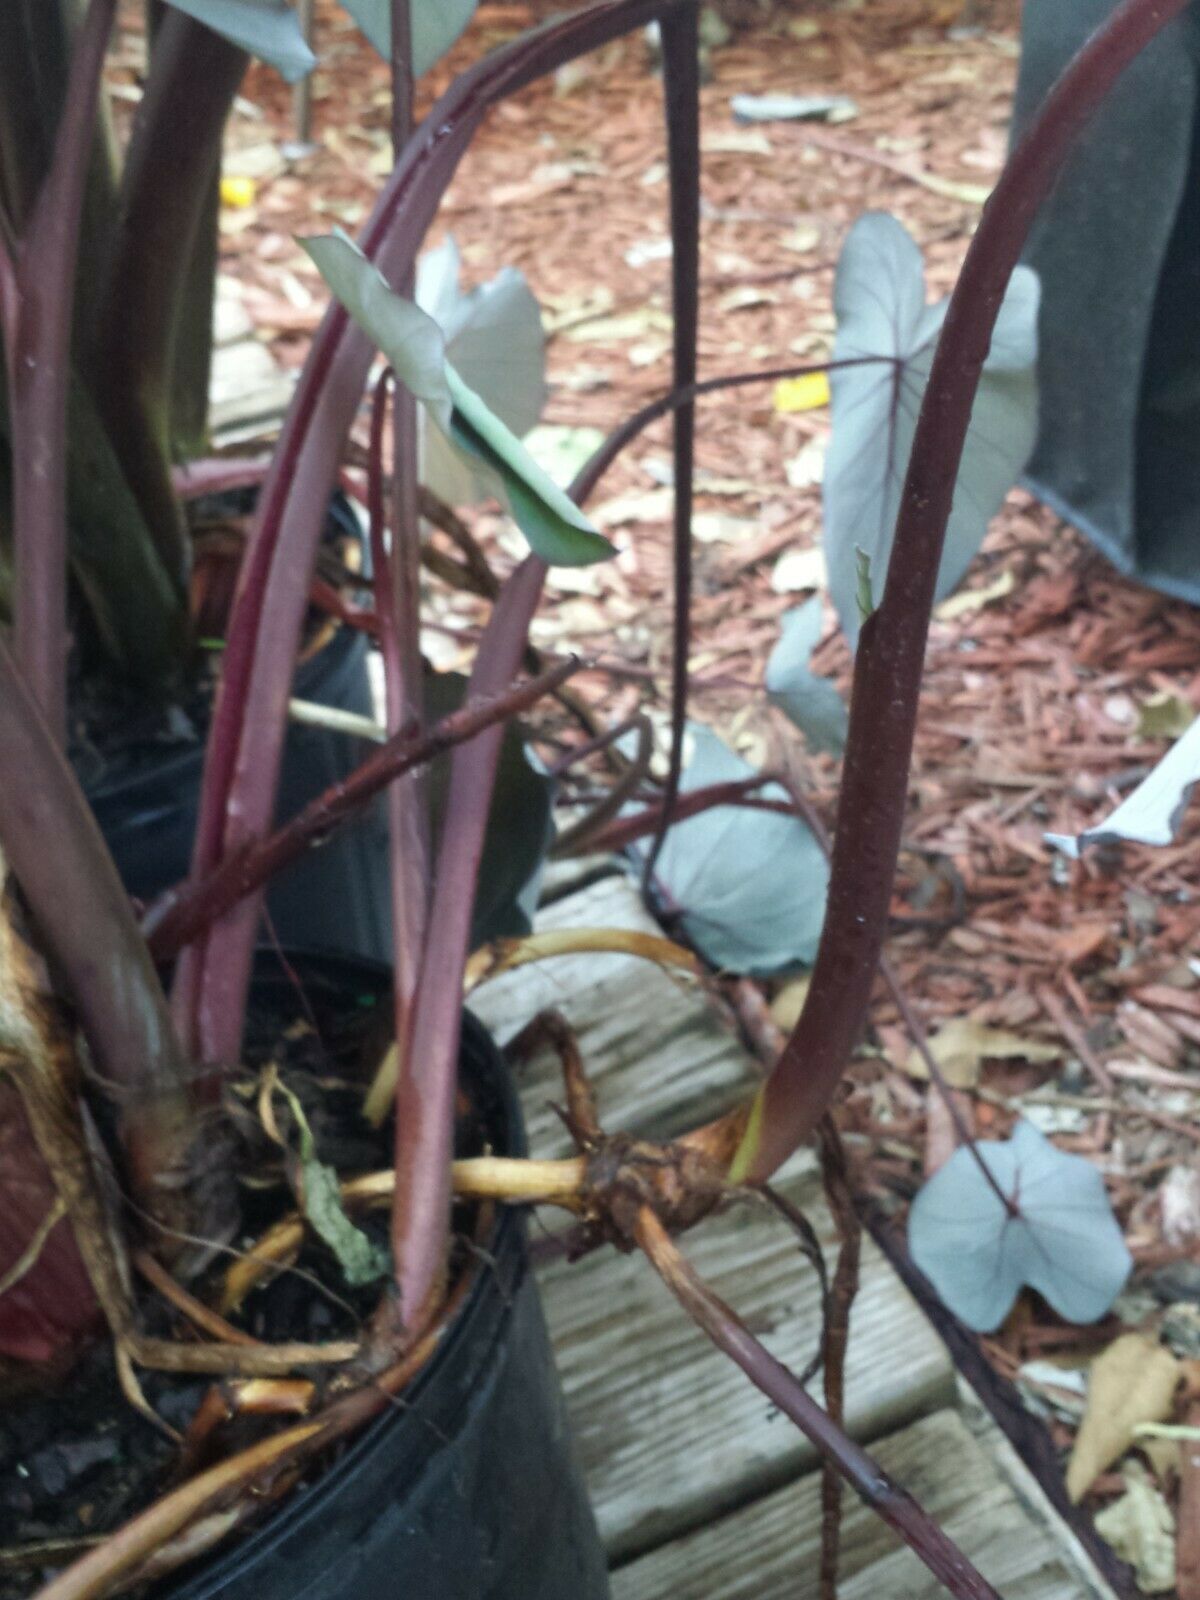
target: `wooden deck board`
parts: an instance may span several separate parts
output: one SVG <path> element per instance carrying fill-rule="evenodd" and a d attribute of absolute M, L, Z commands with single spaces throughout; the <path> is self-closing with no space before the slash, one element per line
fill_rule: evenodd
<path fill-rule="evenodd" d="M 1043 1521 L 1022 1502 L 998 1471 L 990 1451 L 973 1438 L 958 1413 L 944 1409 L 879 1442 L 874 1452 L 887 1473 L 910 1489 L 1007 1600 L 1089 1600 L 1104 1593 L 1074 1561 L 1055 1524 Z M 817 1600 L 821 1516 L 819 1472 L 810 1475 L 696 1531 L 693 1535 L 664 1545 L 612 1574 L 613 1600 Z M 843 1519 L 840 1600 L 942 1600 L 945 1592 L 912 1553 L 860 1501 L 846 1493 Z"/>
<path fill-rule="evenodd" d="M 254 334 L 252 321 L 245 309 L 237 281 L 219 276 L 214 314 L 214 346 L 209 388 L 209 428 L 215 446 L 226 446 L 266 438 L 277 433 L 292 396 L 294 379 L 277 364 L 269 349 Z"/>
<path fill-rule="evenodd" d="M 604 1540 L 614 1561 L 645 1549 L 783 1484 L 814 1465 L 814 1450 L 791 1423 L 778 1414 L 690 1321 L 641 1256 L 620 1256 L 609 1250 L 573 1264 L 557 1262 L 542 1272 L 543 1298 L 570 1411 Z M 951 1400 L 954 1376 L 944 1349 L 880 1255 L 867 1248 L 853 1318 L 847 1366 L 847 1425 L 856 1438 L 871 1439 Z M 820 1295 L 815 1273 L 776 1214 L 741 1205 L 696 1227 L 684 1245 L 700 1273 L 736 1309 L 773 1352 L 796 1371 L 806 1364 L 820 1337 Z M 780 1186 L 806 1212 L 821 1238 L 832 1270 L 837 1251 L 812 1162 L 801 1159 Z"/>
<path fill-rule="evenodd" d="M 542 1270 L 543 1295 L 567 1398 L 603 1536 L 614 1559 L 625 1559 L 795 1477 L 813 1465 L 813 1450 L 791 1424 L 774 1414 L 739 1372 L 696 1330 L 642 1259 L 608 1250 L 572 1265 L 559 1261 Z M 607 1127 L 674 1133 L 723 1109 L 756 1078 L 755 1067 L 698 982 L 628 955 L 566 957 L 517 971 L 483 987 L 470 1003 L 503 1042 L 542 1006 L 555 1005 L 573 1022 Z M 866 1250 L 848 1362 L 848 1420 L 857 1437 L 872 1438 L 947 1403 L 953 1393 L 953 1369 L 941 1345 L 881 1257 Z M 784 1361 L 801 1368 L 815 1349 L 820 1327 L 819 1285 L 784 1222 L 764 1209 L 737 1207 L 695 1229 L 685 1244 L 696 1265 Z M 655 930 L 629 880 L 605 878 L 540 913 L 538 927 L 615 926 Z M 530 1062 L 520 1081 L 533 1154 L 552 1155 L 568 1149 L 564 1131 L 547 1102 L 561 1098 L 556 1063 L 547 1053 Z M 793 1161 L 781 1186 L 809 1215 L 834 1266 L 834 1232 L 811 1156 Z"/>

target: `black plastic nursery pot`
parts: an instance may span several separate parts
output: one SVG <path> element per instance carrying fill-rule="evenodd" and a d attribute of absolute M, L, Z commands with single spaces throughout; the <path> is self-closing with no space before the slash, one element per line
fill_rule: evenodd
<path fill-rule="evenodd" d="M 190 869 L 204 762 L 202 729 L 194 739 L 159 747 L 147 744 L 125 753 L 116 769 L 82 779 L 94 812 L 129 894 L 146 903 L 184 878 Z M 320 850 L 310 851 L 271 885 L 266 902 L 273 934 L 283 946 L 331 949 L 386 961 L 392 957 L 386 815 L 378 803 L 336 833 Z M 279 783 L 277 818 L 283 821 L 353 770 L 368 754 L 362 740 L 343 733 L 293 722 L 288 728 Z M 372 716 L 373 704 L 367 668 L 369 644 L 364 635 L 341 625 L 326 644 L 298 667 L 293 695 L 331 709 Z M 340 498 L 331 504 L 331 520 L 339 533 L 360 536 L 352 511 Z"/>
<path fill-rule="evenodd" d="M 1194 5 L 1161 32 L 1129 67 L 1090 120 L 1059 182 L 1035 219 L 1024 258 L 1039 274 L 1043 291 L 1039 321 L 1039 436 L 1026 481 L 1035 494 L 1081 531 L 1124 573 L 1196 603 L 1200 597 L 1200 383 L 1200 5 Z M 1013 122 L 1014 137 L 1022 133 L 1073 54 L 1114 9 L 1118 0 L 1025 0 L 1022 12 L 1022 55 Z"/>
<path fill-rule="evenodd" d="M 574 1451 L 537 1290 L 529 1266 L 523 1212 L 501 1205 L 470 1291 L 430 1362 L 404 1394 L 308 1487 L 298 1489 L 266 1523 L 193 1574 L 161 1590 L 164 1600 L 449 1600 L 607 1600 L 606 1564 Z M 460 1082 L 482 1110 L 495 1153 L 519 1155 L 526 1151 L 520 1109 L 506 1063 L 482 1024 L 464 1013 Z M 289 959 L 316 1019 L 333 1005 L 391 1002 L 386 971 L 375 964 L 322 956 Z M 254 993 L 283 992 L 295 981 L 264 956 Z"/>

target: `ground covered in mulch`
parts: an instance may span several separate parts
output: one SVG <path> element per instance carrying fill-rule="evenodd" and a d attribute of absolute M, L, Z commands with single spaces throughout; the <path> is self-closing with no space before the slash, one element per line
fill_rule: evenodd
<path fill-rule="evenodd" d="M 1125 581 L 1055 516 L 1014 491 L 965 583 L 971 598 L 934 621 L 891 956 L 907 999 L 934 1039 L 950 1020 L 977 1025 L 952 1060 L 962 1111 L 980 1135 L 1004 1135 L 1019 1114 L 1102 1170 L 1139 1270 L 1115 1317 L 1086 1334 L 1064 1328 L 1039 1301 L 1024 1299 L 989 1348 L 1067 1443 L 1083 1405 L 1078 1389 L 1046 1382 L 1047 1353 L 1071 1368 L 1126 1327 L 1157 1329 L 1165 1307 L 1177 1355 L 1200 1357 L 1200 1119 L 1200 858 L 1195 817 L 1172 848 L 1098 851 L 1073 864 L 1046 847 L 1045 832 L 1073 833 L 1102 816 L 1168 747 L 1153 712 L 1180 726 L 1200 707 L 1200 614 Z M 821 358 L 830 350 L 832 268 L 848 225 L 867 208 L 893 211 L 923 246 L 932 294 L 947 292 L 1004 153 L 1017 54 L 1016 0 L 977 7 L 972 29 L 944 0 L 859 0 L 828 7 L 794 1 L 712 51 L 704 97 L 702 376 Z M 434 231 L 452 230 L 471 283 L 513 264 L 528 275 L 550 330 L 548 423 L 607 430 L 670 385 L 669 261 L 660 87 L 648 42 L 637 35 L 528 90 L 493 115 L 456 176 Z M 784 612 L 819 584 L 820 464 L 828 413 L 779 411 L 770 385 L 715 397 L 700 412 L 693 709 L 756 764 L 786 763 L 828 821 L 834 817 L 838 771 L 829 757 L 809 757 L 763 697 L 761 675 Z M 281 362 L 298 366 L 326 301 L 294 234 L 360 224 L 389 165 L 387 74 L 331 0 L 319 0 L 312 155 L 286 161 L 277 151 L 292 118 L 286 90 L 265 70 L 252 73 L 232 131 L 228 171 L 252 179 L 242 203 L 222 212 L 222 264 Z M 665 703 L 669 577 L 669 430 L 659 424 L 613 468 L 594 504 L 622 553 L 614 564 L 553 578 L 534 638 L 546 649 L 598 652 L 603 668 L 578 682 L 610 719 Z M 912 1062 L 912 1040 L 892 999 L 881 990 L 842 1120 L 880 1189 L 906 1194 L 954 1148 L 948 1115 Z M 769 91 L 844 94 L 855 104 L 844 122 L 737 126 L 730 95 Z M 438 667 L 468 661 L 482 611 L 468 596 L 441 597 L 426 642 Z M 536 21 L 538 6 L 484 2 L 451 67 Z M 849 656 L 829 608 L 813 667 L 848 686 Z M 500 572 L 510 567 L 516 547 L 486 514 L 475 523 Z M 1155 1482 L 1170 1492 L 1180 1460 L 1167 1448 L 1154 1457 Z M 1112 1472 L 1098 1486 L 1109 1497 L 1124 1485 Z M 773 994 L 780 1020 L 797 997 Z"/>

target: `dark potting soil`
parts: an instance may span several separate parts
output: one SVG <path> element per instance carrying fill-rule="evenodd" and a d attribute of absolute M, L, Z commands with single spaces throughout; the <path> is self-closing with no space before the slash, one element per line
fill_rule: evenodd
<path fill-rule="evenodd" d="M 26 1600 L 57 1570 L 182 1480 L 179 1447 L 132 1409 L 119 1388 L 109 1346 L 104 1342 L 87 1351 L 55 1389 L 7 1399 L 0 1409 L 0 1600 Z M 236 1170 L 242 1175 L 243 1228 L 235 1244 L 244 1248 L 296 1204 L 287 1176 L 299 1150 L 299 1131 L 285 1095 L 270 1096 L 276 1127 L 288 1143 L 286 1153 L 266 1135 L 257 1107 L 264 1072 L 272 1065 L 303 1108 L 321 1160 L 345 1176 L 379 1169 L 391 1163 L 392 1128 L 372 1129 L 361 1114 L 363 1092 L 387 1039 L 391 997 L 368 991 L 335 997 L 296 979 L 252 1001 L 243 1069 L 226 1098 L 238 1146 Z M 350 1288 L 332 1252 L 310 1236 L 295 1264 L 252 1293 L 232 1321 L 258 1339 L 314 1342 L 357 1337 L 379 1301 L 382 1284 Z M 138 1374 L 151 1407 L 183 1435 L 215 1380 L 143 1371 Z M 139 1282 L 139 1311 L 145 1332 L 189 1342 L 197 1336 L 186 1320 Z M 237 1418 L 215 1434 L 216 1460 L 298 1419 Z M 486 1148 L 482 1117 L 461 1099 L 456 1152 L 471 1155 Z M 387 1244 L 387 1212 L 377 1211 L 353 1219 L 376 1244 Z M 230 1258 L 224 1257 L 192 1291 L 209 1302 Z M 455 1217 L 456 1239 L 469 1239 L 478 1221 L 473 1207 Z M 471 1248 L 462 1244 L 450 1271 L 462 1270 Z M 326 1369 L 307 1373 L 319 1386 L 330 1375 Z"/>

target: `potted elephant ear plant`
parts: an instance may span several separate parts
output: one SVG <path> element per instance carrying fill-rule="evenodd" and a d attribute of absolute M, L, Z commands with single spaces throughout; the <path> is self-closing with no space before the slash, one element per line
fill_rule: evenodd
<path fill-rule="evenodd" d="M 569 661 L 524 685 L 518 678 L 545 566 L 532 554 L 500 590 L 460 707 L 434 721 L 408 707 L 422 697 L 414 585 L 406 581 L 419 536 L 400 508 L 386 537 L 381 450 L 372 457 L 373 622 L 386 654 L 392 733 L 373 755 L 274 829 L 286 709 L 306 628 L 331 487 L 374 360 L 374 344 L 335 306 L 318 335 L 261 494 L 220 661 L 189 879 L 154 899 L 139 922 L 68 756 L 67 636 L 94 590 L 73 553 L 73 458 L 83 426 L 107 429 L 129 393 L 90 400 L 71 338 L 100 77 L 116 5 L 90 0 L 79 20 L 51 156 L 22 223 L 0 234 L 0 294 L 12 476 L 13 625 L 0 642 L 0 760 L 20 780 L 2 786 L 0 1376 L 5 1390 L 2 1593 L 102 1593 L 164 1580 L 191 1592 L 294 1593 L 300 1580 L 340 1593 L 400 1583 L 449 1595 L 602 1596 L 605 1566 L 576 1470 L 524 1251 L 521 1211 L 496 1207 L 494 1165 L 523 1166 L 519 1114 L 492 1045 L 462 1012 L 462 970 L 479 896 L 495 767 L 512 756 L 514 718 L 571 674 Z M 617 0 L 543 29 L 465 74 L 400 149 L 397 168 L 362 243 L 404 282 L 440 194 L 486 108 L 537 76 L 682 4 Z M 387 786 L 401 798 L 395 818 L 397 975 L 348 955 L 257 955 L 258 901 L 267 882 L 304 859 Z M 506 500 L 529 539 L 555 560 L 597 560 L 610 548 L 444 360 L 436 421 Z M 286 6 L 225 3 L 162 10 L 155 50 L 180 31 L 212 50 L 202 18 L 296 28 Z M 426 1109 L 404 1066 L 433 1033 L 440 1100 Z M 399 1063 L 398 1110 L 373 1127 L 364 1102 Z M 450 763 L 443 802 L 432 816 L 419 774 L 438 758 Z M 407 1177 L 401 1223 L 389 1231 L 393 1143 Z M 424 1238 L 400 1278 L 389 1240 L 413 1229 Z M 451 1205 L 451 1153 L 468 1163 L 463 1196 Z M 27 1460 L 74 1462 L 66 1477 L 27 1471 Z M 255 1531 L 227 1557 L 211 1553 L 246 1525 Z M 217 40 L 221 50 L 263 40 L 259 29 Z M 377 444 L 386 421 L 387 387 L 375 394 Z M 545 802 L 527 827 L 545 845 Z"/>
<path fill-rule="evenodd" d="M 609 551 L 579 507 L 616 451 L 655 413 L 676 412 L 678 659 L 673 777 L 650 828 L 670 821 L 686 701 L 687 575 L 698 234 L 696 9 L 692 0 L 603 0 L 524 35 L 462 74 L 410 135 L 398 117 L 397 165 L 358 241 L 334 235 L 307 245 L 337 296 L 317 334 L 264 484 L 230 622 L 206 756 L 191 875 L 137 918 L 64 752 L 62 701 L 53 690 L 63 595 L 23 612 L 40 591 L 28 569 L 16 586 L 14 636 L 0 640 L 0 1187 L 0 1381 L 6 1390 L 0 1498 L 7 1542 L 0 1593 L 63 1600 L 147 1590 L 179 1596 L 411 1593 L 509 1600 L 605 1595 L 605 1567 L 574 1465 L 521 1239 L 520 1207 L 559 1204 L 581 1223 L 580 1247 L 640 1248 L 702 1328 L 924 1560 L 950 1594 L 981 1600 L 995 1592 L 907 1493 L 892 1483 L 692 1270 L 674 1236 L 770 1176 L 827 1111 L 862 1024 L 888 920 L 926 633 L 974 395 L 1002 298 L 1031 219 L 1092 108 L 1184 0 L 1127 0 L 1070 66 L 999 181 L 948 307 L 913 437 L 885 585 L 864 604 L 828 906 L 806 1007 L 775 1069 L 749 1105 L 666 1146 L 602 1131 L 581 1074 L 568 1072 L 567 1112 L 580 1152 L 564 1162 L 525 1159 L 511 1090 L 461 1000 L 491 797 L 506 727 L 576 669 L 570 659 L 522 683 L 528 633 L 549 561 L 592 562 Z M 566 493 L 545 477 L 447 358 L 445 334 L 403 294 L 435 207 L 488 108 L 532 80 L 652 19 L 661 23 L 666 70 L 676 313 L 675 392 L 617 432 Z M 272 824 L 285 714 L 329 494 L 355 411 L 371 387 L 373 606 L 370 622 L 384 653 L 390 731 L 374 755 L 278 828 Z M 411 404 L 395 405 L 395 504 L 386 516 L 382 464 L 393 381 L 488 478 L 532 548 L 496 592 L 460 710 L 429 724 L 420 687 L 413 489 L 400 472 L 416 434 Z M 13 505 L 61 552 L 66 542 L 67 387 L 38 364 L 67 350 L 70 296 L 60 288 L 55 339 L 28 311 L 30 251 L 72 253 L 111 0 L 90 0 L 76 44 L 45 221 L 0 250 L 10 409 L 42 450 L 45 482 L 26 483 Z M 300 950 L 264 959 L 254 947 L 263 885 L 388 789 L 394 970 Z M 288 15 L 282 0 L 189 0 L 189 10 L 266 22 Z M 440 819 L 430 816 L 422 773 L 446 753 L 451 767 Z M 368 384 L 378 348 L 396 373 Z"/>

